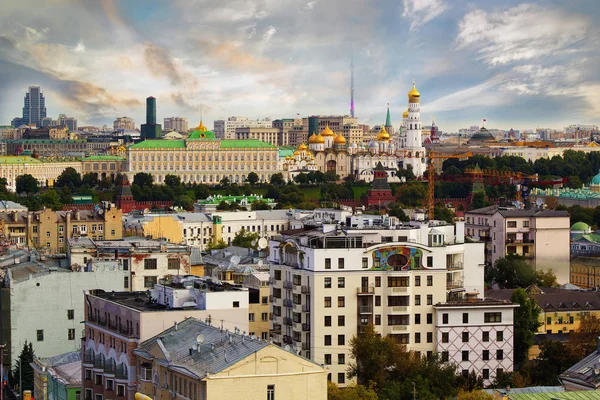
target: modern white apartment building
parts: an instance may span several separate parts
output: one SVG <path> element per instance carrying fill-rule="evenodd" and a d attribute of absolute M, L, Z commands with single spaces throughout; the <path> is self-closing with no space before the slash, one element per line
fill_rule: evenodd
<path fill-rule="evenodd" d="M 240 127 L 235 129 L 235 134 L 234 138 L 239 140 L 250 139 L 254 139 L 269 143 L 278 146 L 287 146 L 289 142 L 288 132 L 280 132 L 279 128 L 269 127 Z"/>
<path fill-rule="evenodd" d="M 498 371 L 509 372 L 513 370 L 514 356 L 514 347 L 513 310 L 518 306 L 505 301 L 478 298 L 477 295 L 466 293 L 463 301 L 440 303 L 435 305 L 436 345 L 435 351 L 441 354 L 442 360 L 451 362 L 456 364 L 460 372 L 465 375 L 472 371 L 483 378 L 485 385 L 490 384 L 495 378 Z"/>
<path fill-rule="evenodd" d="M 410 349 L 427 356 L 437 350 L 434 305 L 453 300 L 461 300 L 463 292 L 483 294 L 484 254 L 484 243 L 464 243 L 464 223 L 453 225 L 438 221 L 408 225 L 366 225 L 352 223 L 352 216 L 344 226 L 329 224 L 284 232 L 271 239 L 269 259 L 272 283 L 272 335 L 275 343 L 296 348 L 304 356 L 318 363 L 327 365 L 330 371 L 329 378 L 340 385 L 346 385 L 346 373 L 350 357 L 349 341 L 363 326 L 371 324 L 383 335 L 391 335 Z"/>
<path fill-rule="evenodd" d="M 268 118 L 260 120 L 252 120 L 246 117 L 237 117 L 233 116 L 228 118 L 227 120 L 214 120 L 214 132 L 217 139 L 236 139 L 236 128 L 272 128 L 272 120 Z"/>
<path fill-rule="evenodd" d="M 189 129 L 188 122 L 188 118 L 176 117 L 172 117 L 168 118 L 164 118 L 163 129 L 167 131 L 169 130 L 173 130 L 178 132 L 187 133 Z"/>

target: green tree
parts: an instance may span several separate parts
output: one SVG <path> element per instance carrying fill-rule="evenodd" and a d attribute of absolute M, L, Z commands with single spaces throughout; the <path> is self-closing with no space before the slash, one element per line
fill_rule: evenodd
<path fill-rule="evenodd" d="M 210 189 L 207 185 L 203 184 L 198 184 L 194 189 L 194 193 L 197 200 L 204 199 L 208 198 L 211 194 L 211 190 Z"/>
<path fill-rule="evenodd" d="M 455 215 L 452 211 L 451 209 L 447 208 L 444 204 L 440 203 L 437 203 L 434 208 L 434 219 L 437 220 L 445 221 L 449 223 L 453 223 L 454 221 Z"/>
<path fill-rule="evenodd" d="M 224 200 L 223 200 L 219 202 L 220 203 L 216 206 L 216 210 L 219 211 L 226 211 L 230 210 L 230 206 L 228 202 Z"/>
<path fill-rule="evenodd" d="M 477 209 L 489 206 L 491 203 L 488 202 L 485 197 L 485 193 L 483 192 L 477 192 L 473 194 L 471 206 L 472 209 Z"/>
<path fill-rule="evenodd" d="M 252 243 L 260 238 L 258 233 L 246 231 L 245 229 L 241 229 L 241 230 L 237 232 L 232 241 L 231 244 L 235 246 L 249 248 L 254 248 L 257 246 Z"/>
<path fill-rule="evenodd" d="M 254 172 L 250 172 L 247 177 L 246 180 L 249 184 L 253 186 L 257 184 L 258 183 L 260 179 L 258 175 Z"/>
<path fill-rule="evenodd" d="M 21 175 L 16 178 L 16 192 L 20 195 L 24 193 L 29 196 L 38 192 L 39 190 L 38 180 L 29 174 L 24 174 L 26 175 Z"/>
<path fill-rule="evenodd" d="M 350 385 L 345 388 L 340 388 L 334 383 L 328 380 L 327 400 L 378 400 L 377 393 L 373 390 L 362 385 Z"/>
<path fill-rule="evenodd" d="M 532 296 L 523 289 L 519 288 L 513 292 L 510 301 L 520 307 L 514 308 L 514 350 L 515 364 L 519 365 L 528 358 L 528 349 L 533 345 L 534 340 L 534 336 L 540 325 L 539 318 L 540 310 Z"/>
<path fill-rule="evenodd" d="M 154 179 L 152 175 L 147 173 L 141 172 L 134 174 L 134 177 L 133 184 L 138 186 L 142 188 L 145 187 L 152 187 L 154 182 Z"/>
<path fill-rule="evenodd" d="M 267 202 L 263 200 L 256 200 L 251 203 L 251 209 L 252 211 L 259 210 L 270 210 L 271 208 Z"/>
<path fill-rule="evenodd" d="M 335 171 L 327 171 L 325 174 L 325 178 L 327 182 L 334 182 L 338 180 L 339 180 L 339 175 L 337 175 Z"/>
<path fill-rule="evenodd" d="M 555 288 L 560 287 L 556 276 L 552 269 L 544 270 L 536 271 L 537 284 L 542 287 Z"/>
<path fill-rule="evenodd" d="M 409 207 L 418 207 L 424 205 L 427 194 L 426 187 L 422 183 L 416 182 L 412 182 L 399 185 L 396 190 L 396 197 L 400 204 Z"/>
<path fill-rule="evenodd" d="M 23 387 L 19 388 L 21 393 L 25 390 L 31 390 L 33 393 L 34 385 L 34 373 L 31 365 L 34 359 L 34 351 L 31 342 L 25 341 L 23 348 L 16 362 L 16 366 L 12 374 L 12 385 L 15 386 L 21 381 Z"/>
<path fill-rule="evenodd" d="M 457 394 L 456 400 L 494 400 L 495 398 L 493 395 L 489 394 L 483 390 L 479 389 L 481 390 L 467 391 L 459 391 L 458 396 Z"/>
<path fill-rule="evenodd" d="M 540 344 L 540 353 L 536 361 L 532 362 L 530 374 L 533 385 L 548 386 L 555 385 L 558 380 L 558 376 L 577 362 L 582 360 L 574 346 L 557 341 L 545 340 Z"/>
<path fill-rule="evenodd" d="M 410 219 L 406 214 L 403 209 L 397 206 L 398 205 L 393 205 L 389 212 L 389 215 L 392 216 L 399 218 L 400 221 L 404 222 L 408 222 L 411 220 Z"/>
<path fill-rule="evenodd" d="M 537 276 L 531 265 L 519 256 L 510 255 L 505 258 L 498 259 L 493 265 L 487 268 L 485 275 L 486 282 L 498 284 L 501 288 L 510 288 L 527 287 L 536 282 L 537 280 Z"/>
<path fill-rule="evenodd" d="M 597 342 L 600 335 L 600 319 L 595 315 L 591 314 L 581 316 L 579 327 L 576 333 L 569 335 L 573 337 L 572 342 L 574 346 L 579 352 L 579 357 L 583 358 L 595 351 L 597 347 Z"/>
<path fill-rule="evenodd" d="M 61 210 L 63 203 L 62 203 L 59 195 L 55 189 L 51 188 L 39 196 L 40 201 L 44 207 L 50 208 L 55 211 Z"/>
<path fill-rule="evenodd" d="M 221 187 L 225 187 L 226 188 L 230 186 L 231 184 L 231 183 L 228 177 L 223 177 L 220 181 L 219 183 Z"/>
<path fill-rule="evenodd" d="M 285 185 L 285 181 L 282 173 L 276 173 L 272 175 L 271 174 L 270 183 L 271 185 L 280 186 L 281 186 Z"/>
<path fill-rule="evenodd" d="M 91 172 L 84 174 L 82 178 L 82 185 L 86 185 L 91 188 L 97 187 L 98 183 L 98 174 L 96 173 Z"/>
<path fill-rule="evenodd" d="M 309 175 L 305 173 L 300 173 L 294 177 L 294 180 L 297 184 L 302 185 L 306 185 L 310 183 Z"/>
<path fill-rule="evenodd" d="M 176 190 L 180 188 L 181 184 L 181 179 L 179 176 L 172 174 L 167 174 L 164 179 L 164 181 L 165 185 L 169 187 L 175 191 Z"/>
<path fill-rule="evenodd" d="M 81 180 L 81 176 L 73 167 L 68 167 L 60 174 L 55 183 L 55 187 L 65 187 L 73 190 L 80 187 L 82 182 Z"/>
<path fill-rule="evenodd" d="M 219 240 L 219 241 L 215 243 L 211 240 L 207 243 L 206 248 L 207 251 L 223 249 L 228 247 L 228 244 L 222 239 Z"/>
<path fill-rule="evenodd" d="M 180 195 L 175 198 L 174 205 L 177 206 L 181 207 L 187 211 L 193 211 L 194 207 L 194 201 L 190 196 L 186 195 Z"/>

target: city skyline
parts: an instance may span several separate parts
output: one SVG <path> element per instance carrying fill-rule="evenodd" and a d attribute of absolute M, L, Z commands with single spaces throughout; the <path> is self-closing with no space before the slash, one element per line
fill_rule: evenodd
<path fill-rule="evenodd" d="M 422 98 L 422 121 L 428 125 L 433 115 L 444 132 L 479 124 L 486 117 L 488 126 L 503 129 L 561 128 L 574 123 L 597 123 L 594 117 L 600 110 L 600 76 L 593 67 L 599 55 L 593 44 L 600 31 L 592 25 L 592 16 L 598 14 L 600 6 L 590 1 L 579 0 L 565 4 L 556 0 L 539 5 L 510 0 L 496 2 L 433 0 L 380 1 L 375 5 L 360 1 L 335 2 L 315 1 L 230 1 L 219 5 L 206 2 L 175 1 L 167 5 L 105 0 L 88 4 L 74 0 L 55 0 L 39 5 L 32 0 L 9 1 L 0 17 L 0 70 L 5 78 L 0 83 L 0 125 L 21 114 L 24 91 L 31 85 L 40 85 L 48 102 L 48 116 L 63 113 L 77 117 L 80 125 L 111 125 L 115 117 L 128 115 L 139 124 L 144 121 L 146 96 L 157 98 L 157 120 L 175 115 L 188 118 L 191 126 L 197 125 L 202 107 L 205 125 L 212 126 L 212 121 L 235 115 L 278 118 L 324 114 L 350 114 L 350 59 L 355 58 L 355 110 L 360 122 L 374 125 L 383 122 L 389 101 L 394 125 L 398 126 L 408 104 L 406 95 L 415 76 Z M 74 18 L 79 24 L 65 23 Z"/>

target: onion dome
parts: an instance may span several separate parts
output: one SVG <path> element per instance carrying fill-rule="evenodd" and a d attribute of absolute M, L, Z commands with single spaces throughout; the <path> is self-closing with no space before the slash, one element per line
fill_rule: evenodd
<path fill-rule="evenodd" d="M 341 134 L 334 136 L 334 144 L 346 144 L 346 139 L 344 138 L 342 134 Z"/>
<path fill-rule="evenodd" d="M 368 145 L 368 148 L 378 148 L 378 146 L 376 142 L 372 140 L 371 140 Z"/>
<path fill-rule="evenodd" d="M 196 131 L 206 131 L 208 130 L 203 124 L 202 120 L 200 120 L 200 124 L 193 130 Z"/>
<path fill-rule="evenodd" d="M 412 103 L 418 103 L 420 100 L 420 94 L 416 88 L 416 84 L 413 80 L 413 87 L 409 93 L 408 92 L 409 102 Z"/>
<path fill-rule="evenodd" d="M 298 150 L 293 153 L 294 156 L 298 156 L 301 155 L 300 150 L 299 152 Z"/>
<path fill-rule="evenodd" d="M 328 123 L 327 122 L 325 129 L 322 130 L 320 134 L 324 137 L 328 137 L 336 135 L 334 133 L 329 127 Z"/>
<path fill-rule="evenodd" d="M 386 141 L 390 140 L 390 136 L 383 125 L 381 125 L 381 128 L 379 133 L 377 136 L 377 140 L 380 141 Z"/>
<path fill-rule="evenodd" d="M 298 148 L 297 150 L 299 151 L 303 151 L 308 150 L 308 146 L 307 148 L 306 144 L 302 143 Z"/>
<path fill-rule="evenodd" d="M 407 109 L 408 110 L 404 111 L 403 116 L 403 118 L 406 118 L 404 119 L 408 118 L 409 114 L 409 110 Z"/>
<path fill-rule="evenodd" d="M 315 134 L 311 135 L 308 142 L 310 143 L 308 144 L 323 144 L 325 141 L 324 137 L 319 133 L 320 134 Z"/>

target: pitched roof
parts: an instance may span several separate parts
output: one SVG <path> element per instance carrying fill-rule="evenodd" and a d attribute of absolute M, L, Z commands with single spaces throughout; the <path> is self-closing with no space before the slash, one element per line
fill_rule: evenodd
<path fill-rule="evenodd" d="M 600 310 L 600 293 L 594 291 L 572 290 L 553 288 L 541 288 L 541 293 L 532 293 L 537 305 L 543 310 L 555 312 L 562 311 L 568 312 L 573 311 L 577 312 L 581 311 Z M 485 297 L 501 300 L 509 300 L 515 289 L 498 289 L 485 291 Z"/>
<path fill-rule="evenodd" d="M 168 140 L 156 139 L 154 140 L 145 140 L 130 146 L 129 148 L 135 149 L 142 148 L 162 149 L 163 148 L 186 148 L 185 140 Z"/>
<path fill-rule="evenodd" d="M 600 362 L 599 364 L 600 351 L 597 350 L 572 366 L 559 376 L 560 379 L 575 383 L 582 386 L 588 387 L 592 389 L 597 389 L 600 385 Z M 596 399 L 600 398 L 598 395 Z"/>
<path fill-rule="evenodd" d="M 526 209 L 507 209 L 501 208 L 497 205 L 491 205 L 483 208 L 472 210 L 467 212 L 467 214 L 473 214 L 492 215 L 497 212 L 506 218 L 507 217 L 569 217 L 570 215 L 567 211 L 545 210 L 540 211 L 534 208 Z"/>

